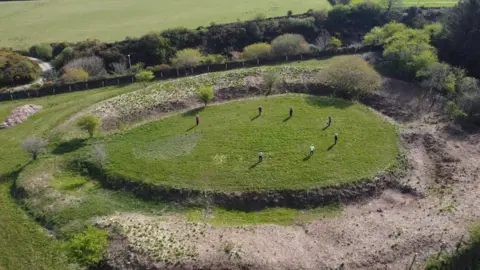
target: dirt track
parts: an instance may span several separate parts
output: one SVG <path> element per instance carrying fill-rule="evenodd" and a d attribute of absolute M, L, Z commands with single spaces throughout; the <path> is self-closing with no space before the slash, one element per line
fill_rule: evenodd
<path fill-rule="evenodd" d="M 127 269 L 146 267 L 150 269 L 160 269 L 166 266 L 162 263 L 155 263 L 143 255 L 131 251 L 132 247 L 142 250 L 142 239 L 131 232 L 147 226 L 154 244 L 157 232 L 169 231 L 178 236 L 179 242 L 196 251 L 195 260 L 186 259 L 172 268 L 187 269 L 339 269 L 405 269 L 417 254 L 413 269 L 420 268 L 428 255 L 443 250 L 451 250 L 465 233 L 471 222 L 480 218 L 480 211 L 476 210 L 480 202 L 480 186 L 478 182 L 480 163 L 480 135 L 468 134 L 443 122 L 437 104 L 431 107 L 432 101 L 428 99 L 420 100 L 415 89 L 388 79 L 382 92 L 383 102 L 374 107 L 390 116 L 399 123 L 402 140 L 410 167 L 407 177 L 398 180 L 417 189 L 423 195 L 415 196 L 388 189 L 379 197 L 360 204 L 347 206 L 342 216 L 291 226 L 262 225 L 243 228 L 213 228 L 207 225 L 199 229 L 175 219 L 168 220 L 134 215 L 122 215 L 105 219 L 99 223 L 106 225 L 116 222 L 129 231 L 127 239 L 115 241 L 110 250 L 109 262 L 112 266 Z M 194 238 L 185 237 L 194 229 L 203 233 Z"/>

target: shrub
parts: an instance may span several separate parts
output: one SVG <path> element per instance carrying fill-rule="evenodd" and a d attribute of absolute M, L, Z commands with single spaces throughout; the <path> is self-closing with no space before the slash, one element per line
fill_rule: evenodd
<path fill-rule="evenodd" d="M 94 134 L 100 125 L 100 121 L 99 118 L 93 115 L 88 115 L 81 117 L 76 123 L 78 127 L 82 130 L 87 132 L 89 134 L 90 138 L 94 136 Z"/>
<path fill-rule="evenodd" d="M 296 55 L 309 52 L 308 45 L 303 36 L 298 34 L 285 34 L 280 36 L 279 36 L 273 40 L 271 44 L 272 48 L 272 54 L 276 56 Z"/>
<path fill-rule="evenodd" d="M 175 49 L 171 45 L 169 40 L 161 35 L 161 33 L 156 33 L 152 32 L 141 37 L 135 49 L 138 53 L 135 55 L 138 60 L 142 61 L 148 65 L 162 64 L 167 62 L 175 53 Z"/>
<path fill-rule="evenodd" d="M 150 66 L 152 67 L 147 67 L 147 70 L 154 72 L 164 71 L 170 69 L 171 67 L 169 65 L 165 64 L 160 64 L 162 65 Z"/>
<path fill-rule="evenodd" d="M 273 91 L 273 90 L 277 83 L 279 78 L 278 74 L 272 71 L 273 72 L 264 73 L 262 77 L 264 86 L 265 88 L 265 93 L 266 95 L 270 95 Z"/>
<path fill-rule="evenodd" d="M 13 52 L 4 52 L 0 51 L 0 86 L 12 86 L 16 85 L 25 84 L 35 80 L 40 76 L 41 70 L 38 64 L 23 56 Z"/>
<path fill-rule="evenodd" d="M 117 62 L 112 64 L 112 67 L 114 74 L 120 75 L 127 74 L 128 72 L 128 70 L 126 62 Z"/>
<path fill-rule="evenodd" d="M 183 49 L 185 50 L 178 51 L 172 61 L 172 63 L 175 67 L 179 68 L 183 68 L 195 66 L 199 64 L 203 59 L 203 57 L 200 51 L 196 49 Z"/>
<path fill-rule="evenodd" d="M 95 56 L 89 56 L 91 57 L 86 57 L 75 59 L 71 61 L 66 65 L 65 65 L 64 69 L 70 69 L 74 68 L 77 69 L 81 69 L 88 73 L 89 77 L 92 78 L 99 77 L 103 76 L 107 74 L 104 64 L 103 60 L 99 57 Z"/>
<path fill-rule="evenodd" d="M 435 62 L 429 65 L 422 69 L 417 72 L 417 77 L 422 79 L 421 85 L 431 91 L 438 92 L 442 94 L 452 94 L 455 90 L 455 84 L 457 79 L 452 69 L 448 64 Z"/>
<path fill-rule="evenodd" d="M 73 53 L 74 51 L 72 47 L 66 47 L 53 59 L 52 64 L 56 69 L 60 69 L 62 67 L 67 63 L 73 59 Z"/>
<path fill-rule="evenodd" d="M 41 45 L 36 45 L 32 46 L 29 50 L 29 54 L 30 56 L 38 58 L 44 61 L 49 61 L 52 59 L 53 53 L 53 49 L 51 45 L 49 44 L 39 44 Z"/>
<path fill-rule="evenodd" d="M 84 69 L 78 68 L 68 68 L 70 69 L 66 69 L 63 74 L 60 78 L 61 81 L 65 83 L 72 83 L 84 81 L 87 81 L 89 77 L 88 73 L 83 70 Z"/>
<path fill-rule="evenodd" d="M 315 20 L 315 24 L 318 25 L 323 25 L 327 19 L 328 15 L 328 10 L 326 9 L 321 9 L 317 10 L 314 10 L 310 13 L 313 17 Z"/>
<path fill-rule="evenodd" d="M 105 230 L 98 229 L 92 226 L 88 226 L 84 231 L 74 236 L 65 246 L 68 256 L 77 263 L 86 266 L 93 266 L 99 263 L 104 257 L 107 251 L 108 243 L 108 232 Z"/>
<path fill-rule="evenodd" d="M 334 63 L 324 70 L 325 82 L 336 91 L 341 91 L 346 94 L 346 96 L 355 98 L 372 91 L 379 89 L 381 85 L 381 76 L 366 62 L 360 58 L 350 58 L 348 59 L 340 60 Z"/>
<path fill-rule="evenodd" d="M 335 37 L 332 37 L 330 43 L 331 47 L 334 49 L 338 49 L 342 47 L 342 41 L 339 39 Z"/>
<path fill-rule="evenodd" d="M 247 60 L 259 58 L 268 58 L 271 56 L 271 52 L 272 48 L 270 44 L 266 43 L 257 43 L 246 46 L 243 50 L 240 57 L 245 60 Z"/>
<path fill-rule="evenodd" d="M 225 63 L 227 59 L 222 55 L 220 54 L 211 54 L 203 57 L 202 62 L 202 63 L 209 64 L 220 64 Z"/>
<path fill-rule="evenodd" d="M 198 90 L 198 95 L 199 99 L 203 102 L 205 107 L 207 106 L 208 102 L 212 100 L 214 98 L 214 94 L 213 87 L 211 86 L 204 86 Z"/>
<path fill-rule="evenodd" d="M 142 71 L 141 71 L 136 74 L 135 73 L 135 78 L 137 82 L 142 82 L 145 88 L 147 86 L 147 82 L 152 81 L 155 77 L 152 71 L 146 70 Z"/>
<path fill-rule="evenodd" d="M 39 155 L 43 153 L 47 144 L 46 141 L 41 138 L 35 137 L 30 137 L 21 142 L 21 148 L 28 153 L 32 155 L 33 160 L 36 160 L 38 156 Z"/>
<path fill-rule="evenodd" d="M 144 70 L 145 66 L 146 65 L 142 62 L 137 62 L 137 63 L 131 66 L 129 70 L 130 70 L 130 72 L 135 74 Z"/>

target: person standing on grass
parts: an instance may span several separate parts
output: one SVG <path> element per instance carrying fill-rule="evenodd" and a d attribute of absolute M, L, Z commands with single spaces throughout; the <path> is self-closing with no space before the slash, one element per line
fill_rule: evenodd
<path fill-rule="evenodd" d="M 310 155 L 311 157 L 314 153 L 315 148 L 313 144 L 310 146 Z"/>
<path fill-rule="evenodd" d="M 289 113 L 289 117 L 292 117 L 293 115 L 293 108 L 290 108 Z"/>
<path fill-rule="evenodd" d="M 259 162 L 258 160 L 259 163 L 263 161 L 263 153 L 261 150 L 258 154 Z"/>
<path fill-rule="evenodd" d="M 258 115 L 261 115 L 262 113 L 262 106 L 259 106 L 258 109 Z"/>
<path fill-rule="evenodd" d="M 196 124 L 198 127 L 200 120 L 200 118 L 198 114 L 196 116 Z"/>
<path fill-rule="evenodd" d="M 334 138 L 334 143 L 336 146 L 338 139 L 338 133 L 335 133 Z"/>
<path fill-rule="evenodd" d="M 331 124 L 332 120 L 331 116 L 328 116 L 327 126 L 330 126 Z"/>

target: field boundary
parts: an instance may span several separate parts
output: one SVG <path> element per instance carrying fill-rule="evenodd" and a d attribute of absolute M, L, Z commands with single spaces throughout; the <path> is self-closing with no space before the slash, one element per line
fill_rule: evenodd
<path fill-rule="evenodd" d="M 166 80 L 198 75 L 207 73 L 225 71 L 246 68 L 274 65 L 291 62 L 304 61 L 342 55 L 348 55 L 376 51 L 381 51 L 381 47 L 367 46 L 358 48 L 354 47 L 343 48 L 335 50 L 324 51 L 314 54 L 289 55 L 275 58 L 262 58 L 243 61 L 232 61 L 221 64 L 208 64 L 182 69 L 172 68 L 154 72 L 156 81 Z M 136 82 L 134 74 L 123 76 L 92 80 L 70 84 L 58 84 L 46 86 L 36 89 L 13 92 L 0 93 L 0 102 L 41 97 L 52 95 L 88 90 L 118 85 L 128 85 Z"/>

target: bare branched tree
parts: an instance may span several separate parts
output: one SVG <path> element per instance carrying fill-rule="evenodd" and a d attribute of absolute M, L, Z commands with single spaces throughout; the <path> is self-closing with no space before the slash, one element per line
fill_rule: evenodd
<path fill-rule="evenodd" d="M 103 60 L 99 57 L 95 56 L 90 56 L 92 57 L 88 57 L 78 58 L 71 61 L 64 67 L 65 70 L 72 69 L 82 69 L 88 73 L 90 79 L 91 78 L 100 77 L 106 75 L 107 73 L 105 69 L 105 68 Z"/>
<path fill-rule="evenodd" d="M 36 160 L 39 154 L 43 153 L 47 144 L 46 141 L 41 138 L 35 137 L 30 137 L 21 142 L 21 147 L 22 149 L 32 155 L 33 160 Z"/>
<path fill-rule="evenodd" d="M 326 50 L 330 46 L 331 40 L 331 36 L 327 30 L 323 29 L 322 29 L 319 35 L 316 39 L 314 43 L 314 44 L 320 52 L 321 51 Z"/>
<path fill-rule="evenodd" d="M 128 71 L 128 70 L 126 62 L 122 61 L 123 62 L 117 62 L 112 64 L 112 67 L 115 74 L 122 75 L 127 73 Z"/>

